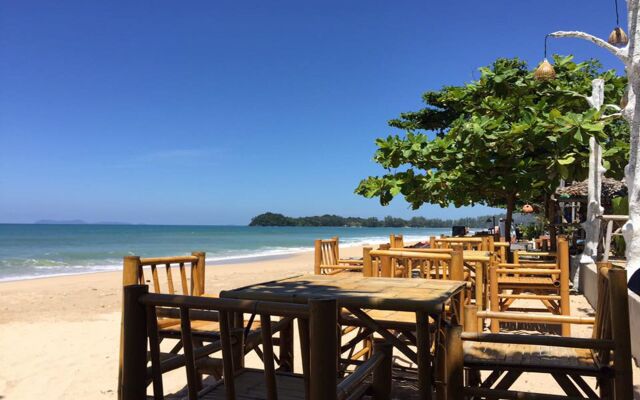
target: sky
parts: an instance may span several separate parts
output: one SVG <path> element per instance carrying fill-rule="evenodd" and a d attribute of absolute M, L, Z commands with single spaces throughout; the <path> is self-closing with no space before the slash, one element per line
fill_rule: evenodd
<path fill-rule="evenodd" d="M 606 38 L 615 25 L 614 0 L 462 1 L 376 1 L 372 0 L 278 1 L 60 1 L 0 0 L 0 222 L 30 222 L 40 219 L 73 219 L 168 224 L 246 224 L 256 214 L 270 211 L 299 216 L 330 213 L 349 216 L 453 218 L 494 213 L 494 209 L 481 206 L 460 209 L 426 205 L 414 212 L 400 197 L 389 206 L 352 194 L 360 179 L 385 172 L 372 161 L 376 138 L 398 133 L 387 126 L 387 121 L 406 111 L 420 109 L 422 92 L 479 78 L 478 68 L 500 57 L 519 57 L 534 66 L 543 58 L 544 34 L 558 30 L 583 30 Z M 572 54 L 579 60 L 598 57 L 606 68 L 623 69 L 617 60 L 601 49 L 577 39 L 549 39 L 549 53 Z M 621 0 L 621 19 L 626 14 Z"/>

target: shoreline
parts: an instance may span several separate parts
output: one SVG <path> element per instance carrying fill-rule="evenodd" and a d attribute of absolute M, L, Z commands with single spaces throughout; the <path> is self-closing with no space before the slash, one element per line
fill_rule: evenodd
<path fill-rule="evenodd" d="M 314 247 L 299 248 L 301 247 L 293 247 L 288 250 L 285 247 L 280 253 L 278 249 L 274 254 L 244 254 L 207 258 L 206 264 L 212 266 L 234 265 L 235 264 L 261 262 L 288 258 L 307 253 L 313 253 Z M 111 273 L 122 271 L 122 261 L 120 264 L 104 265 L 102 270 L 88 270 L 76 272 L 69 272 L 51 273 L 39 275 L 21 275 L 13 277 L 4 277 L 0 278 L 0 285 L 13 282 L 32 281 L 64 277 L 81 276 L 96 274 Z M 345 241 L 340 243 L 340 248 L 344 251 L 348 251 L 347 249 L 361 248 L 366 245 L 370 245 L 374 246 L 389 241 L 381 238 L 373 237 L 372 240 L 361 240 L 354 242 L 349 242 Z M 411 243 L 415 237 L 411 236 L 407 238 Z M 78 266 L 82 268 L 91 268 L 91 266 Z M 274 251 L 272 250 L 267 250 L 263 252 Z M 433 235 L 438 237 L 441 235 Z"/>
<path fill-rule="evenodd" d="M 29 276 L 21 276 L 13 278 L 0 278 L 0 285 L 7 283 L 11 283 L 27 281 L 35 281 L 39 280 L 91 275 L 96 274 L 108 274 L 122 271 L 122 264 L 113 269 L 103 270 L 87 271 L 67 273 L 59 273 L 43 275 Z M 284 259 L 308 252 L 312 252 L 312 250 L 301 250 L 303 251 L 282 254 L 240 257 L 221 260 L 207 261 L 206 266 L 213 266 L 217 267 L 227 265 L 232 265 L 242 263 L 250 263 L 280 259 Z"/>
<path fill-rule="evenodd" d="M 57 319 L 76 321 L 89 319 L 105 313 L 121 312 L 122 280 L 122 269 L 114 271 L 100 271 L 0 282 L 0 296 L 3 300 L 0 315 L 0 324 L 20 321 L 24 322 Z M 277 279 L 296 274 L 313 273 L 313 251 L 305 251 L 292 254 L 263 257 L 256 259 L 244 259 L 229 263 L 219 264 L 208 262 L 205 283 L 205 291 L 210 294 L 217 294 L 221 290 L 230 289 L 258 282 Z M 362 247 L 343 247 L 340 256 L 351 257 L 362 255 Z"/>

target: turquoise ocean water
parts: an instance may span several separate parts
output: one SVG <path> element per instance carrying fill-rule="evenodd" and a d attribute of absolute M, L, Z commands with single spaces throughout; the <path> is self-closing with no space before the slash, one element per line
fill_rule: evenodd
<path fill-rule="evenodd" d="M 390 233 L 403 234 L 406 241 L 426 240 L 429 236 L 450 233 L 450 228 L 352 228 L 330 227 L 258 227 L 236 226 L 170 226 L 148 225 L 68 225 L 0 224 L 0 281 L 26 279 L 48 276 L 116 270 L 121 269 L 122 257 L 127 255 L 160 256 L 189 254 L 193 251 L 205 251 L 209 262 L 226 263 L 249 258 L 284 255 L 312 249 L 314 239 L 340 236 L 342 246 L 355 246 L 364 244 L 387 242 Z"/>

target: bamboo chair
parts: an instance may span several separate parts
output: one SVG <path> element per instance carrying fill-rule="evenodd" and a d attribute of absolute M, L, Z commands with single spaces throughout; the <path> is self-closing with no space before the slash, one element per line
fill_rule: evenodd
<path fill-rule="evenodd" d="M 122 400 L 137 400 L 147 398 L 146 380 L 150 377 L 153 383 L 153 399 L 164 399 L 163 376 L 163 366 L 160 359 L 159 328 L 156 322 L 158 312 L 167 308 L 179 310 L 182 340 L 185 344 L 185 351 L 181 357 L 186 373 L 188 399 L 228 400 L 241 399 L 292 399 L 331 400 L 358 399 L 366 395 L 378 399 L 390 399 L 392 346 L 383 342 L 378 342 L 373 356 L 361 364 L 345 379 L 338 380 L 336 370 L 338 360 L 336 330 L 338 319 L 336 299 L 312 299 L 307 305 L 157 294 L 148 294 L 148 286 L 134 285 L 125 287 L 124 304 L 124 335 L 123 380 L 118 389 Z M 275 370 L 271 332 L 268 321 L 274 316 L 289 320 L 298 319 L 301 342 L 303 374 L 298 374 Z M 258 339 L 252 336 L 245 340 L 242 330 L 234 329 L 231 323 L 234 314 L 257 312 L 267 328 L 261 331 L 261 340 L 264 344 L 264 370 L 245 368 L 243 359 L 247 347 L 255 346 Z M 221 338 L 203 347 L 195 347 L 194 342 L 194 333 L 190 328 L 193 313 L 217 312 L 220 316 Z M 196 376 L 199 363 L 209 354 L 221 350 L 224 378 L 207 387 L 201 388 Z M 148 366 L 147 349 L 150 355 Z"/>
<path fill-rule="evenodd" d="M 434 241 L 435 245 L 434 248 L 449 248 L 454 245 L 462 245 L 465 250 L 483 250 L 484 242 L 482 237 L 442 237 Z"/>
<path fill-rule="evenodd" d="M 463 261 L 463 253 L 459 245 L 451 249 L 438 249 L 434 252 L 429 252 L 430 249 L 405 249 L 375 250 L 365 247 L 364 252 L 363 275 L 369 277 L 399 277 L 394 271 L 394 260 L 403 261 L 408 265 L 410 270 L 412 265 L 418 265 L 422 268 L 426 265 L 437 266 L 438 270 L 435 274 L 421 272 L 419 277 L 429 279 L 446 279 L 463 281 L 468 279 L 468 273 L 464 272 Z M 373 310 L 370 315 L 376 320 L 393 324 L 400 322 L 397 329 L 415 329 L 415 319 L 412 314 L 405 317 L 402 313 L 396 312 L 389 316 L 389 313 Z M 469 297 L 468 291 L 463 291 L 458 298 L 453 299 L 453 304 L 447 307 L 448 313 L 454 320 L 463 321 L 463 306 Z"/>
<path fill-rule="evenodd" d="M 339 255 L 339 237 L 334 237 L 330 239 L 316 240 L 315 241 L 314 273 L 318 275 L 323 274 L 329 275 L 344 272 L 358 272 L 362 270 L 362 260 L 352 259 L 341 259 Z"/>
<path fill-rule="evenodd" d="M 411 261 L 407 261 L 398 259 L 393 259 L 392 262 L 393 264 L 392 269 L 396 277 L 407 277 L 411 274 L 412 268 Z M 391 234 L 389 242 L 389 248 L 395 248 L 404 249 L 405 245 L 403 235 L 399 235 Z"/>
<path fill-rule="evenodd" d="M 206 254 L 202 252 L 195 252 L 190 256 L 143 258 L 136 256 L 124 256 L 123 271 L 123 286 L 152 283 L 153 293 L 161 293 L 200 296 L 204 295 L 205 279 L 205 264 Z M 163 336 L 180 337 L 180 323 L 179 318 L 173 318 L 161 314 L 158 323 Z M 193 330 L 205 332 L 217 331 L 219 327 L 217 320 L 213 321 L 194 321 Z"/>
<path fill-rule="evenodd" d="M 493 247 L 489 250 L 495 255 L 497 263 L 507 263 L 508 261 L 507 255 L 508 257 L 510 247 L 510 243 L 506 241 L 495 241 L 491 240 L 493 243 Z"/>
<path fill-rule="evenodd" d="M 464 363 L 467 379 L 464 389 L 465 398 L 572 399 L 595 398 L 604 399 L 631 400 L 633 396 L 630 335 L 626 271 L 609 263 L 598 263 L 598 294 L 595 318 L 548 315 L 538 315 L 503 312 L 500 318 L 517 321 L 541 321 L 553 324 L 564 323 L 593 325 L 592 338 L 581 338 L 558 336 L 478 333 L 478 317 L 494 317 L 496 312 L 480 312 L 472 305 L 467 306 L 465 332 L 461 334 L 463 346 L 457 338 L 447 344 L 455 359 L 449 367 L 456 371 Z M 566 394 L 562 396 L 518 392 L 509 389 L 524 372 L 549 373 Z M 584 377 L 596 377 L 599 393 L 585 382 Z M 482 370 L 491 372 L 482 381 L 480 374 Z"/>
<path fill-rule="evenodd" d="M 556 262 L 557 256 L 557 252 L 544 251 L 530 251 L 516 250 L 512 252 L 513 256 L 513 263 L 520 264 L 525 264 L 529 263 L 533 264 L 538 263 L 543 263 Z"/>
<path fill-rule="evenodd" d="M 205 296 L 205 276 L 206 256 L 205 252 L 193 252 L 191 256 L 186 256 L 143 258 L 136 256 L 124 256 L 123 273 L 123 286 L 152 284 L 153 292 L 159 294 L 201 296 Z M 182 336 L 182 327 L 179 314 L 172 310 L 159 310 L 157 323 L 159 330 L 158 335 L 161 341 L 165 339 L 178 339 L 177 343 L 167 352 L 161 354 L 162 361 L 167 365 L 163 368 L 170 370 L 179 367 L 178 354 L 183 349 Z M 193 316 L 190 328 L 193 333 L 195 342 L 201 346 L 208 342 L 218 340 L 220 328 L 219 317 L 216 312 L 198 314 Z M 222 369 L 219 360 L 209 359 L 205 369 L 204 360 L 199 371 L 213 376 L 217 379 L 221 378 Z M 256 320 L 252 317 L 248 320 L 244 320 L 243 316 L 237 315 L 234 323 L 239 326 L 246 326 L 246 335 L 261 329 L 261 322 Z M 287 330 L 282 324 L 274 324 L 271 329 L 275 331 Z M 262 357 L 260 349 L 256 346 L 254 350 Z"/>
<path fill-rule="evenodd" d="M 496 263 L 490 266 L 489 280 L 490 308 L 493 313 L 507 311 L 514 308 L 514 303 L 518 300 L 538 300 L 544 305 L 544 309 L 552 314 L 569 316 L 570 312 L 569 283 L 569 266 L 568 243 L 565 239 L 558 239 L 558 257 L 555 263 L 518 264 L 510 263 Z M 491 331 L 496 334 L 499 330 L 500 318 L 498 313 L 491 321 Z M 562 325 L 562 334 L 566 336 L 570 335 L 570 324 L 566 323 Z M 520 311 L 533 311 L 526 308 Z"/>

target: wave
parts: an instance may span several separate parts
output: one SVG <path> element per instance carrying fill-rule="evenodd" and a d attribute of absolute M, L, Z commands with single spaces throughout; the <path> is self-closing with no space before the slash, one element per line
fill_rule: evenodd
<path fill-rule="evenodd" d="M 99 272 L 118 271 L 122 269 L 122 262 L 119 258 L 76 260 L 68 262 L 43 258 L 28 258 L 22 259 L 12 258 L 0 260 L 0 282 L 35 279 L 58 276 L 78 275 Z M 235 261 L 248 260 L 256 260 L 273 257 L 284 256 L 313 251 L 313 246 L 266 246 L 258 249 L 245 249 L 229 250 L 209 254 L 206 260 L 209 263 L 220 265 L 229 264 Z M 340 247 L 356 247 L 368 245 L 372 246 L 389 242 L 389 236 L 379 236 L 368 236 L 344 237 L 340 238 Z M 423 235 L 405 235 L 404 240 L 408 243 L 423 241 L 427 238 Z M 17 275 L 8 275 L 12 273 Z"/>

